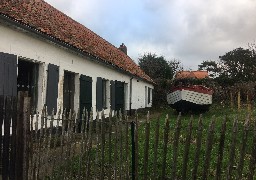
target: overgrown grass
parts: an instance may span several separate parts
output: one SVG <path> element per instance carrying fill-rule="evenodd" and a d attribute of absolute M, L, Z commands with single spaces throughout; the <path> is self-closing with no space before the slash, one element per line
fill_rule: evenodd
<path fill-rule="evenodd" d="M 244 123 L 247 117 L 247 111 L 244 107 L 239 113 L 237 110 L 226 107 L 224 108 L 217 105 L 213 105 L 210 110 L 202 115 L 203 128 L 202 137 L 202 144 L 201 148 L 197 179 L 201 178 L 205 163 L 204 165 L 207 138 L 209 126 L 213 118 L 215 121 L 215 130 L 211 156 L 210 166 L 208 175 L 210 180 L 215 177 L 219 145 L 222 122 L 226 116 L 226 128 L 224 150 L 222 168 L 222 178 L 225 179 L 230 157 L 230 149 L 233 132 L 232 130 L 235 117 L 238 119 L 238 128 L 235 151 L 235 158 L 233 170 L 233 174 L 235 175 L 240 157 L 240 151 L 242 142 Z M 170 122 L 170 129 L 167 147 L 168 147 L 167 158 L 166 179 L 170 178 L 171 172 L 173 165 L 173 146 L 176 123 L 178 114 L 173 109 L 166 109 L 162 111 L 160 118 L 160 139 L 158 149 L 157 169 L 153 169 L 154 143 L 155 133 L 157 118 L 150 119 L 150 127 L 149 158 L 149 176 L 152 176 L 154 173 L 161 177 L 163 158 L 162 156 L 163 152 L 163 137 L 166 114 L 168 114 Z M 181 127 L 178 146 L 177 169 L 176 173 L 179 180 L 182 172 L 184 150 L 186 137 L 188 130 L 188 126 L 191 118 L 193 118 L 193 124 L 192 137 L 190 142 L 190 146 L 187 170 L 187 179 L 192 179 L 191 174 L 194 167 L 194 160 L 196 148 L 197 127 L 198 127 L 199 114 L 190 114 L 181 115 Z M 243 174 L 243 178 L 246 179 L 248 172 L 251 150 L 252 152 L 253 139 L 253 126 L 254 118 L 251 118 L 244 162 Z M 141 123 L 139 127 L 139 173 L 140 177 L 143 177 L 143 170 L 144 166 L 143 162 L 145 142 L 145 124 Z"/>
<path fill-rule="evenodd" d="M 246 107 L 239 112 L 235 109 L 232 109 L 228 107 L 222 107 L 218 105 L 213 105 L 210 110 L 202 115 L 202 122 L 203 126 L 202 133 L 202 144 L 200 152 L 199 163 L 197 174 L 197 179 L 202 179 L 202 175 L 205 165 L 206 141 L 207 143 L 208 129 L 210 124 L 213 119 L 215 120 L 215 125 L 213 143 L 208 174 L 208 179 L 215 179 L 219 145 L 222 123 L 226 117 L 226 128 L 224 150 L 223 155 L 221 179 L 226 179 L 227 170 L 230 159 L 230 150 L 233 134 L 233 127 L 234 119 L 237 118 L 238 122 L 238 131 L 236 135 L 235 158 L 231 174 L 236 175 L 240 156 L 241 144 L 242 146 L 244 123 L 248 114 Z M 153 177 L 154 173 L 160 180 L 163 167 L 163 151 L 164 143 L 163 139 L 165 122 L 166 115 L 168 114 L 170 124 L 170 128 L 167 147 L 166 170 L 166 174 L 165 179 L 171 179 L 171 174 L 173 166 L 173 149 L 174 137 L 178 114 L 173 110 L 168 108 L 151 112 L 150 125 L 150 130 L 148 172 L 148 177 Z M 196 149 L 198 122 L 200 114 L 193 114 L 189 114 L 181 115 L 181 127 L 179 136 L 176 174 L 177 179 L 181 179 L 183 164 L 184 149 L 188 130 L 188 126 L 191 118 L 193 118 L 193 126 L 188 159 L 187 164 L 187 179 L 193 179 L 191 176 L 194 166 L 194 161 Z M 105 153 L 104 158 L 105 156 L 105 178 L 107 178 L 109 172 L 113 175 L 116 168 L 117 180 L 126 163 L 129 163 L 131 172 L 131 141 L 130 128 L 129 130 L 128 137 L 129 141 L 128 156 L 128 161 L 125 162 L 125 147 L 123 144 L 123 155 L 120 157 L 120 137 L 115 140 L 115 133 L 112 135 L 111 148 L 109 148 L 108 136 L 106 136 Z M 86 171 L 87 157 L 75 156 L 66 163 L 58 167 L 50 179 L 62 179 L 65 177 L 69 177 L 69 179 L 77 179 L 80 175 L 84 177 L 82 173 Z M 145 140 L 145 113 L 139 114 L 138 141 L 138 163 L 139 179 L 143 179 Z M 249 166 L 253 143 L 253 136 L 254 116 L 255 112 L 252 112 L 244 162 L 243 175 L 242 179 L 247 179 L 249 171 Z M 100 147 L 93 146 L 89 155 L 91 158 L 91 174 L 95 177 L 99 178 L 100 166 Z M 159 142 L 156 166 L 156 169 L 153 169 L 156 124 L 158 115 L 160 120 Z M 125 138 L 125 133 L 123 133 L 123 138 Z M 124 162 L 124 166 L 120 164 Z"/>

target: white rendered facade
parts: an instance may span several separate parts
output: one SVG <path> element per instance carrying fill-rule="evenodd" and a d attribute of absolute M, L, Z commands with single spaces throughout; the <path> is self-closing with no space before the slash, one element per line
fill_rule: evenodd
<path fill-rule="evenodd" d="M 47 76 L 48 64 L 53 64 L 59 67 L 58 95 L 57 100 L 57 108 L 63 108 L 63 90 L 64 72 L 66 71 L 74 73 L 74 101 L 73 105 L 75 110 L 79 109 L 80 92 L 79 88 L 80 84 L 79 78 L 81 74 L 85 75 L 92 78 L 92 104 L 94 119 L 96 115 L 96 87 L 97 77 L 103 77 L 106 81 L 106 101 L 105 114 L 108 115 L 110 108 L 110 81 L 119 81 L 125 83 L 124 88 L 125 110 L 136 109 L 148 107 L 151 107 L 152 103 L 152 94 L 153 84 L 123 72 L 99 62 L 90 59 L 90 58 L 69 49 L 56 44 L 37 35 L 14 27 L 8 26 L 3 22 L 0 22 L 0 52 L 16 55 L 18 60 L 22 60 L 32 62 L 39 64 L 38 75 L 38 87 L 37 108 L 39 112 L 42 109 L 46 102 Z M 148 99 L 149 93 L 151 97 Z"/>

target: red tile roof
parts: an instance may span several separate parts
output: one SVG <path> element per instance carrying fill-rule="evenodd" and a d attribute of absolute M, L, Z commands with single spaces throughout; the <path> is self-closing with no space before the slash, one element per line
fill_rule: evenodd
<path fill-rule="evenodd" d="M 195 76 L 197 79 L 202 79 L 210 77 L 209 76 L 207 71 L 192 71 Z"/>
<path fill-rule="evenodd" d="M 147 75 L 140 68 L 130 57 L 126 55 L 120 50 L 95 33 L 58 10 L 42 0 L 33 1 L 29 0 L 17 0 L 13 1 L 7 0 L 1 0 L 0 5 L 0 14 L 4 15 L 11 19 L 16 21 L 42 33 L 74 47 L 83 52 L 94 56 L 125 71 L 130 73 L 152 83 L 152 79 Z"/>
<path fill-rule="evenodd" d="M 199 79 L 208 78 L 209 76 L 208 77 L 208 72 L 206 71 L 180 71 L 176 73 L 175 78 L 176 79 L 190 78 L 194 78 Z"/>

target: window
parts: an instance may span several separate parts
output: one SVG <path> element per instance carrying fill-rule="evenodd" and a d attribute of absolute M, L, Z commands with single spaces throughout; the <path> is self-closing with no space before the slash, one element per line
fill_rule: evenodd
<path fill-rule="evenodd" d="M 102 89 L 103 103 L 103 108 L 107 108 L 107 80 L 103 79 L 102 82 Z"/>
<path fill-rule="evenodd" d="M 104 108 L 108 108 L 109 104 L 109 101 L 108 100 L 110 95 L 109 86 L 109 81 L 105 79 L 103 79 L 100 77 L 97 78 L 96 89 L 96 107 L 98 111 L 100 111 Z"/>
<path fill-rule="evenodd" d="M 73 73 L 68 71 L 64 71 L 64 75 L 63 92 L 63 108 L 66 109 L 66 112 L 72 112 L 74 108 L 74 100 L 75 84 L 75 73 Z"/>
<path fill-rule="evenodd" d="M 152 103 L 151 102 L 151 95 L 152 89 L 148 87 L 148 104 Z"/>

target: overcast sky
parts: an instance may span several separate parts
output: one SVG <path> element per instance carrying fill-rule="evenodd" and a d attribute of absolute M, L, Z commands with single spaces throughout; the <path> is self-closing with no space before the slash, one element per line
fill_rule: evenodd
<path fill-rule="evenodd" d="M 128 47 L 128 55 L 136 62 L 138 62 L 138 58 L 144 54 L 149 52 L 164 56 L 168 60 L 179 59 L 186 69 L 197 69 L 197 65 L 206 60 L 217 60 L 220 55 L 224 55 L 227 52 L 239 47 L 248 48 L 247 44 L 255 42 L 256 36 L 256 0 L 159 0 L 44 0 L 96 33 L 118 48 L 122 42 Z"/>

